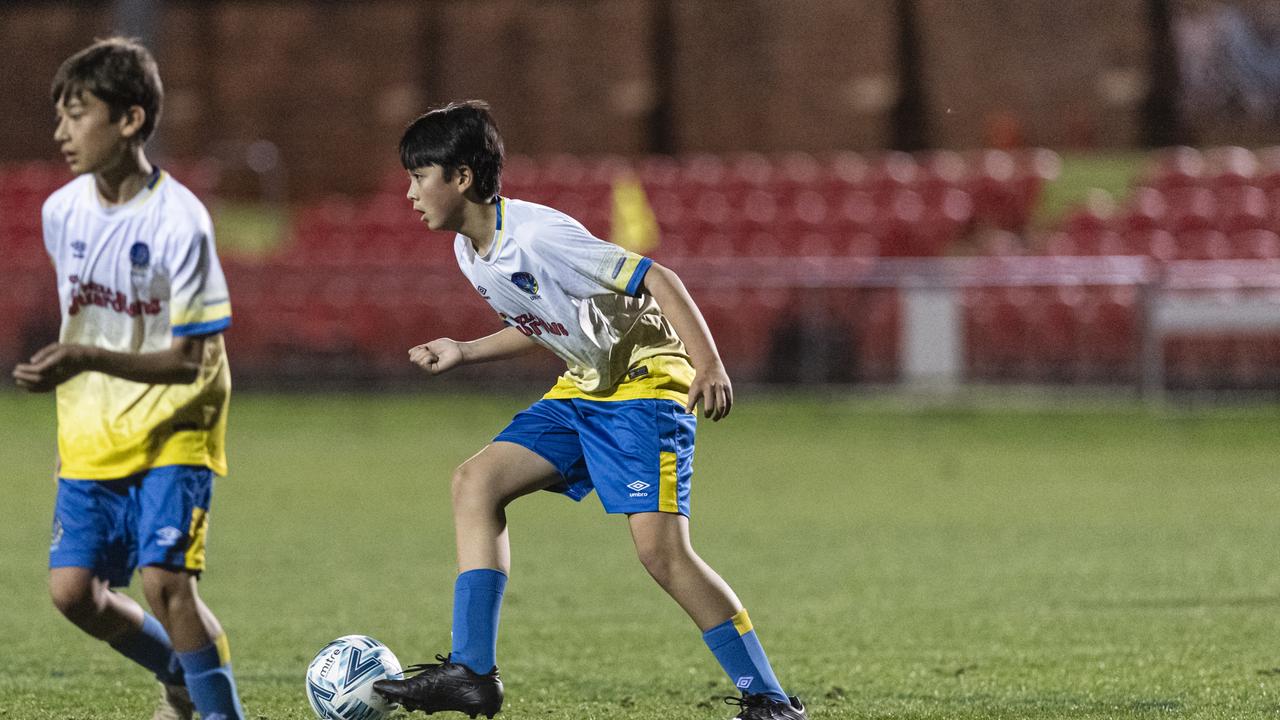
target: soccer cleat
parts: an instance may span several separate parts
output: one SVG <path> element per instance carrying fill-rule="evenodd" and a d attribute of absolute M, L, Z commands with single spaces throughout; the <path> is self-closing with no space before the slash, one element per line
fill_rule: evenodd
<path fill-rule="evenodd" d="M 744 694 L 741 698 L 727 697 L 723 700 L 727 704 L 740 706 L 740 712 L 731 720 L 807 720 L 808 716 L 805 708 L 798 697 L 791 696 L 788 704 L 764 694 Z"/>
<path fill-rule="evenodd" d="M 487 674 L 481 675 L 460 664 L 450 662 L 449 657 L 436 655 L 439 664 L 422 664 L 410 666 L 406 671 L 419 673 L 412 677 L 401 680 L 380 680 L 374 683 L 374 690 L 390 701 L 410 711 L 418 710 L 430 714 L 440 711 L 459 711 L 474 719 L 479 714 L 491 719 L 500 710 L 504 695 L 503 686 L 496 667 Z"/>
<path fill-rule="evenodd" d="M 186 685 L 173 685 L 161 683 L 162 697 L 151 720 L 193 720 L 195 708 Z"/>

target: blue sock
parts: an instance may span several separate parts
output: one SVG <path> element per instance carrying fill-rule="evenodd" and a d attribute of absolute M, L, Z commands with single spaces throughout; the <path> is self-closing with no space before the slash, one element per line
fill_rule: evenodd
<path fill-rule="evenodd" d="M 183 685 L 183 669 L 173 648 L 170 639 L 160 622 L 149 614 L 144 613 L 141 629 L 110 643 L 111 647 L 126 657 L 154 673 L 161 682 L 172 685 Z"/>
<path fill-rule="evenodd" d="M 496 649 L 500 610 L 507 579 L 504 573 L 491 569 L 478 569 L 462 573 L 456 578 L 453 609 L 451 662 L 464 665 L 478 674 L 488 674 L 496 665 Z"/>
<path fill-rule="evenodd" d="M 729 620 L 705 632 L 703 638 L 715 657 L 738 689 L 745 694 L 764 694 L 783 702 L 789 702 L 789 698 L 780 686 L 760 643 L 745 609 Z"/>
<path fill-rule="evenodd" d="M 191 652 L 178 653 L 178 657 L 185 671 L 186 684 L 192 699 L 203 720 L 243 720 L 244 716 L 237 693 L 231 669 L 229 647 L 224 633 L 208 646 Z"/>

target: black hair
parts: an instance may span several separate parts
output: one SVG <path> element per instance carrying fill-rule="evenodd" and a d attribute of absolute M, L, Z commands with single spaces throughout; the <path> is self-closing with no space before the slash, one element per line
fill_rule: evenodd
<path fill-rule="evenodd" d="M 87 91 L 104 101 L 110 109 L 110 119 L 116 122 L 130 107 L 139 106 L 145 111 L 145 119 L 137 134 L 138 140 L 145 142 L 154 131 L 158 123 L 163 97 L 163 88 L 155 59 L 139 41 L 121 37 L 111 37 L 98 40 L 65 60 L 59 68 L 52 82 L 51 99 L 55 105 L 76 97 Z"/>
<path fill-rule="evenodd" d="M 477 100 L 450 103 L 419 116 L 406 128 L 399 145 L 400 161 L 407 171 L 435 164 L 442 167 L 446 181 L 451 179 L 454 170 L 464 165 L 470 168 L 475 178 L 473 186 L 481 202 L 490 202 L 499 192 L 504 153 L 503 143 L 487 104 Z"/>

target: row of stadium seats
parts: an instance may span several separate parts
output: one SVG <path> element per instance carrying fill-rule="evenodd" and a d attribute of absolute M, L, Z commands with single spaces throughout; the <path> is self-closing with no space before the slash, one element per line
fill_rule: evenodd
<path fill-rule="evenodd" d="M 651 254 L 668 261 L 686 257 L 781 257 L 789 255 L 915 257 L 954 254 L 1146 255 L 1158 259 L 1274 258 L 1280 250 L 1280 189 L 1224 182 L 1221 178 L 1258 178 L 1280 158 L 1280 149 L 1254 153 L 1237 147 L 1202 151 L 1180 148 L 1154 154 L 1146 179 L 1121 206 L 1099 192 L 1065 219 L 1056 231 L 1037 238 L 998 229 L 1021 224 L 1040 182 L 1056 174 L 1057 157 L 1048 151 L 1007 152 L 858 155 L 851 152 L 823 158 L 805 154 L 668 157 L 629 161 L 618 158 L 511 158 L 509 191 L 567 210 L 600 236 L 610 235 L 612 179 L 627 171 L 641 173 L 661 229 L 661 243 Z M 297 209 L 287 244 L 276 261 L 288 266 L 428 266 L 450 259 L 450 239 L 426 233 L 401 192 L 358 198 L 336 197 Z M 48 264 L 39 242 L 39 206 L 46 194 L 66 180 L 65 170 L 58 164 L 29 163 L 0 169 L 0 245 L 11 265 L 28 270 Z M 176 165 L 174 171 L 198 188 L 216 183 L 216 164 L 206 161 Z M 980 189 L 986 181 L 993 193 L 1006 192 L 1003 221 L 992 222 L 994 202 L 982 214 Z M 1180 185 L 1168 178 L 1200 178 Z"/>
<path fill-rule="evenodd" d="M 380 268 L 294 267 L 229 260 L 225 261 L 236 317 L 228 336 L 234 363 L 250 375 L 268 375 L 295 366 L 302 381 L 332 363 L 334 373 L 362 373 L 372 378 L 412 374 L 404 353 L 413 345 L 437 336 L 470 338 L 500 329 L 500 321 L 457 272 L 444 265 L 436 271 L 390 271 Z M 892 383 L 899 377 L 900 293 L 889 288 L 720 287 L 706 284 L 692 290 L 733 373 L 744 381 L 787 381 Z M 1134 382 L 1138 376 L 1142 313 L 1137 287 L 1067 284 L 1054 286 L 971 287 L 961 291 L 965 368 L 969 380 L 998 382 L 1077 383 Z M 1264 335 L 1253 337 L 1172 336 L 1165 341 L 1167 375 L 1172 384 L 1192 386 L 1246 382 L 1270 386 L 1280 383 L 1280 337 Z M 50 272 L 17 274 L 1 270 L 0 313 L 11 320 L 11 331 L 0 334 L 0 361 L 8 366 L 56 336 L 58 321 Z M 524 368 L 529 375 L 545 381 L 556 372 L 557 364 L 549 355 Z"/>
<path fill-rule="evenodd" d="M 1042 239 L 1041 252 L 1046 255 L 1057 256 L 1145 255 L 1160 261 L 1185 260 L 1250 259 L 1280 259 L 1280 234 L 1268 229 L 1245 230 L 1228 234 L 1217 230 L 1186 231 L 1175 234 L 1164 229 L 1131 231 L 1122 233 L 1108 230 L 1099 232 L 1061 232 L 1051 233 Z"/>
<path fill-rule="evenodd" d="M 1243 186 L 1251 186 L 1269 190 L 1280 188 L 1280 146 L 1263 148 L 1257 151 L 1235 146 L 1222 146 L 1204 150 L 1188 147 L 1174 147 L 1152 153 L 1143 171 L 1141 183 L 1162 190 L 1197 187 L 1218 190 Z"/>
<path fill-rule="evenodd" d="M 1231 232 L 1254 229 L 1280 229 L 1280 189 L 1268 191 L 1252 186 L 1239 186 L 1217 191 L 1201 188 L 1178 188 L 1162 190 L 1146 186 L 1140 186 L 1133 189 L 1123 205 L 1118 205 L 1105 193 L 1096 190 L 1089 200 L 1068 214 L 1063 221 L 1063 229 L 1076 233 L 1161 229 L 1173 232 L 1208 230 Z"/>

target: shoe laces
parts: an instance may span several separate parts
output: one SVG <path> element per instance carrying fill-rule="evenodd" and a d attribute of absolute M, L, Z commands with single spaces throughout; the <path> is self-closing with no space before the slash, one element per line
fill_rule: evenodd
<path fill-rule="evenodd" d="M 403 673 L 421 673 L 433 669 L 441 667 L 446 664 L 450 664 L 449 656 L 444 656 L 437 654 L 434 658 L 439 662 L 435 663 L 425 663 L 415 664 L 403 669 Z"/>
<path fill-rule="evenodd" d="M 757 708 L 766 707 L 777 702 L 764 693 L 758 694 L 744 694 L 740 697 L 732 696 L 724 697 L 722 701 L 726 704 L 746 708 Z"/>

